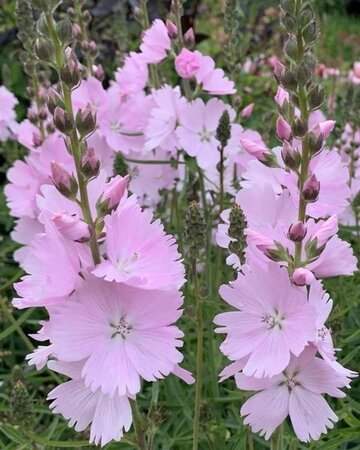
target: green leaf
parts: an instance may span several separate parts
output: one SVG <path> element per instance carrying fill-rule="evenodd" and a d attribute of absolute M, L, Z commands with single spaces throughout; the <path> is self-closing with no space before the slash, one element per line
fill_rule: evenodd
<path fill-rule="evenodd" d="M 15 428 L 9 425 L 5 424 L 1 424 L 0 426 L 0 430 L 11 442 L 15 442 L 22 445 L 27 444 L 28 444 L 28 441 L 21 436 Z"/>

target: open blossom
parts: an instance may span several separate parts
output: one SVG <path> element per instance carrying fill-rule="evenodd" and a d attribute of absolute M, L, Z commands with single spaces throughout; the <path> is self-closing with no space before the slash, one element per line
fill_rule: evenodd
<path fill-rule="evenodd" d="M 198 51 L 195 51 L 195 53 L 198 57 L 199 63 L 200 68 L 194 75 L 198 84 L 201 84 L 203 90 L 213 95 L 221 95 L 232 94 L 236 92 L 234 82 L 228 79 L 225 75 L 223 70 L 219 68 L 215 68 L 215 63 L 213 59 L 209 56 L 204 55 Z"/>
<path fill-rule="evenodd" d="M 141 289 L 114 282 L 110 283 L 87 274 L 82 285 L 61 305 L 51 314 L 51 341 L 54 346 L 54 352 L 60 360 L 70 362 L 86 360 L 81 373 L 87 386 L 94 392 L 100 387 L 103 394 L 116 395 L 136 394 L 140 389 L 140 377 L 148 381 L 154 381 L 168 375 L 183 358 L 177 347 L 181 347 L 183 334 L 174 324 L 182 314 L 181 306 L 183 302 L 181 294 L 177 291 L 165 291 Z"/>
<path fill-rule="evenodd" d="M 175 67 L 178 74 L 180 76 L 183 78 L 190 78 L 194 76 L 198 71 L 200 67 L 200 58 L 198 54 L 187 49 L 183 48 L 175 60 Z"/>
<path fill-rule="evenodd" d="M 340 389 L 349 385 L 348 379 L 343 375 L 338 373 L 326 362 L 315 356 L 312 348 L 308 347 L 297 357 L 292 356 L 284 372 L 273 377 L 260 379 L 248 376 L 243 373 L 238 373 L 235 377 L 238 388 L 258 392 L 243 404 L 240 414 L 245 417 L 244 423 L 251 426 L 253 432 L 259 432 L 268 440 L 276 428 L 289 416 L 295 433 L 300 440 L 306 442 L 319 439 L 322 433 L 326 433 L 328 428 L 333 428 L 334 424 L 338 419 L 322 395 L 327 394 L 334 397 L 342 397 L 346 396 Z"/>
<path fill-rule="evenodd" d="M 305 291 L 292 285 L 286 270 L 270 262 L 265 270 L 253 264 L 251 269 L 244 268 L 244 274 L 239 273 L 238 278 L 228 286 L 224 285 L 220 290 L 221 296 L 231 305 L 238 309 L 238 311 L 223 313 L 216 316 L 214 320 L 216 324 L 221 326 L 215 331 L 228 334 L 225 340 L 221 345 L 221 351 L 232 360 L 238 360 L 248 355 L 248 359 L 243 369 L 244 374 L 253 376 L 257 378 L 268 377 L 281 373 L 289 363 L 291 355 L 299 356 L 309 341 L 313 339 L 315 331 L 314 308 L 307 303 L 307 296 Z"/>
<path fill-rule="evenodd" d="M 150 63 L 158 63 L 165 59 L 167 55 L 167 51 L 171 49 L 171 40 L 169 36 L 168 31 L 164 22 L 159 19 L 155 19 L 150 28 L 144 32 L 142 39 L 142 43 L 140 47 L 143 57 L 145 62 Z"/>
<path fill-rule="evenodd" d="M 121 396 L 119 395 L 110 396 L 104 393 L 99 389 L 93 391 L 85 385 L 84 380 L 81 375 L 84 362 L 77 362 L 71 363 L 59 361 L 51 361 L 48 365 L 53 370 L 69 377 L 71 379 L 59 385 L 48 394 L 48 400 L 52 400 L 50 407 L 54 413 L 62 414 L 69 422 L 69 426 L 74 426 L 75 430 L 79 432 L 84 431 L 91 423 L 90 438 L 90 443 L 105 445 L 112 440 L 120 441 L 124 431 L 128 431 L 132 423 L 132 414 L 129 399 L 126 395 Z"/>
<path fill-rule="evenodd" d="M 115 79 L 121 96 L 130 95 L 142 91 L 145 87 L 147 83 L 149 74 L 148 73 L 148 67 L 144 59 L 144 56 L 140 53 L 131 52 L 125 59 L 123 67 L 119 68 L 115 73 Z"/>
<path fill-rule="evenodd" d="M 115 281 L 125 283 L 135 287 L 140 287 L 148 289 L 177 289 L 184 283 L 184 269 L 173 237 L 165 234 L 164 229 L 159 220 L 153 221 L 152 213 L 148 210 L 142 211 L 139 205 L 135 202 L 133 197 L 121 203 L 117 210 L 105 218 L 106 236 L 104 241 L 106 257 L 93 271 L 96 276 L 101 277 L 108 281 Z"/>
<path fill-rule="evenodd" d="M 21 281 L 14 285 L 17 292 L 20 297 L 13 300 L 13 305 L 19 309 L 37 306 L 48 306 L 63 301 L 74 289 L 80 279 L 79 275 L 80 269 L 80 260 L 74 243 L 63 237 L 54 227 L 48 226 L 45 233 L 38 234 L 29 246 L 27 256 L 23 263 L 23 267 L 28 274 L 22 277 Z"/>
<path fill-rule="evenodd" d="M 145 150 L 152 150 L 159 146 L 164 150 L 174 153 L 179 148 L 179 144 L 175 132 L 175 130 L 181 117 L 186 105 L 186 99 L 182 97 L 179 87 L 174 88 L 166 84 L 165 86 L 157 90 L 153 90 L 152 97 L 154 104 L 152 107 L 149 120 L 145 129 L 145 135 L 146 139 Z"/>
<path fill-rule="evenodd" d="M 15 107 L 18 103 L 18 101 L 14 95 L 4 86 L 0 86 L 0 106 L 1 104 L 0 113 L 0 141 L 6 141 L 12 134 L 16 134 L 18 129 L 18 125 L 16 121 L 16 116 Z"/>

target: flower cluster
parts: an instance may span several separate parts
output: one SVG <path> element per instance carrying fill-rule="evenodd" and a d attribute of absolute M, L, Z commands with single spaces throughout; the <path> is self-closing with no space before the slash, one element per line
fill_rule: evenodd
<path fill-rule="evenodd" d="M 287 59 L 286 66 L 276 62 L 274 73 L 279 85 L 276 100 L 280 112 L 276 125 L 276 134 L 282 146 L 271 149 L 251 141 L 242 142 L 245 150 L 258 159 L 248 163 L 236 201 L 247 219 L 245 262 L 233 253 L 227 260 L 239 270 L 235 281 L 221 287 L 220 292 L 223 299 L 238 310 L 216 315 L 217 332 L 227 334 L 221 350 L 233 363 L 222 372 L 222 380 L 234 374 L 238 388 L 258 392 L 243 405 L 241 413 L 254 432 L 260 432 L 267 440 L 277 427 L 289 416 L 296 434 L 301 441 L 317 440 L 338 419 L 321 394 L 339 397 L 346 395 L 338 389 L 347 386 L 354 373 L 342 367 L 336 359 L 330 328 L 325 323 L 332 309 L 332 302 L 324 290 L 320 280 L 325 277 L 354 274 L 357 263 L 349 244 L 337 237 L 338 215 L 344 212 L 350 195 L 348 183 L 348 170 L 337 152 L 325 149 L 325 141 L 334 125 L 334 121 L 325 121 L 317 111 L 324 99 L 323 91 L 313 82 L 316 63 L 311 51 L 317 32 L 314 12 L 308 2 L 283 2 L 283 24 L 289 35 L 285 48 Z M 218 244 L 230 250 L 235 238 L 230 234 L 231 221 L 229 209 L 222 214 L 225 223 L 219 226 L 217 237 Z"/>

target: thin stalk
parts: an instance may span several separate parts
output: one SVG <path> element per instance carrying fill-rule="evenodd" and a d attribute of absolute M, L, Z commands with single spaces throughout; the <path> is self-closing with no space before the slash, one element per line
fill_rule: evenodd
<path fill-rule="evenodd" d="M 157 89 L 161 87 L 160 74 L 159 76 L 158 67 L 156 64 L 149 64 L 149 74 L 150 82 L 151 86 L 156 88 Z M 148 0 L 140 0 L 140 6 L 142 18 L 142 24 L 144 29 L 149 29 L 150 27 L 150 23 L 147 5 Z"/>
<path fill-rule="evenodd" d="M 81 7 L 79 0 L 74 0 L 74 8 L 76 12 L 76 16 L 79 27 L 80 25 L 81 33 L 81 37 L 82 41 L 88 41 L 89 39 L 88 37 L 87 26 L 84 22 Z M 93 74 L 93 68 L 94 60 L 90 53 L 91 52 L 84 52 L 85 54 L 85 58 L 86 66 L 88 70 L 88 74 L 91 75 Z"/>
<path fill-rule="evenodd" d="M 36 104 L 38 113 L 41 107 L 41 103 L 39 93 L 39 83 L 37 74 L 36 70 L 34 70 L 32 76 L 32 80 L 34 95 L 35 102 Z M 39 120 L 39 128 L 42 140 L 44 140 L 46 136 L 46 133 L 43 120 Z"/>
<path fill-rule="evenodd" d="M 192 275 L 194 287 L 196 304 L 196 319 L 197 341 L 196 370 L 195 402 L 195 406 L 193 434 L 193 450 L 198 450 L 199 440 L 200 418 L 201 408 L 202 388 L 203 366 L 203 300 L 200 294 L 198 280 L 196 265 L 196 259 L 194 259 L 192 263 Z"/>
<path fill-rule="evenodd" d="M 272 438 L 271 443 L 271 450 L 282 450 L 282 425 L 280 425 L 275 431 Z"/>
<path fill-rule="evenodd" d="M 253 435 L 250 427 L 247 427 L 247 446 L 248 450 L 254 450 L 255 448 L 254 446 Z"/>
<path fill-rule="evenodd" d="M 144 431 L 141 422 L 141 418 L 138 406 L 136 400 L 131 400 L 131 405 L 132 409 L 134 426 L 137 438 L 138 449 L 141 450 L 148 450 L 148 446 L 147 445 Z"/>
<path fill-rule="evenodd" d="M 176 161 L 176 164 L 174 161 L 168 160 L 145 160 L 129 158 L 123 156 L 125 161 L 140 164 L 148 164 L 159 165 L 163 164 L 172 165 L 185 164 L 185 162 L 180 161 Z"/>

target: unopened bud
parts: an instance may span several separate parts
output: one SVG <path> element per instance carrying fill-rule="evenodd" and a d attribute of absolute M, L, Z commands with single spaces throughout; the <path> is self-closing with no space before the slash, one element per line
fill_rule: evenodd
<path fill-rule="evenodd" d="M 302 197 L 308 202 L 314 202 L 318 199 L 320 188 L 320 183 L 317 178 L 315 174 L 312 174 L 304 183 L 302 191 Z"/>
<path fill-rule="evenodd" d="M 93 71 L 94 76 L 100 81 L 103 81 L 105 77 L 105 73 L 101 64 L 98 64 Z"/>
<path fill-rule="evenodd" d="M 81 39 L 82 35 L 82 30 L 78 23 L 74 23 L 72 26 L 72 32 L 75 38 L 77 39 Z"/>
<path fill-rule="evenodd" d="M 229 112 L 225 109 L 221 116 L 216 132 L 216 139 L 219 141 L 222 148 L 225 148 L 231 136 L 231 128 Z"/>
<path fill-rule="evenodd" d="M 302 34 L 306 45 L 308 46 L 314 43 L 319 33 L 318 27 L 316 22 L 312 21 L 305 27 Z"/>
<path fill-rule="evenodd" d="M 88 147 L 85 151 L 82 157 L 81 162 L 81 170 L 84 175 L 88 178 L 92 178 L 97 176 L 99 172 L 100 166 L 100 161 L 96 155 L 95 152 L 94 148 L 90 147 Z"/>
<path fill-rule="evenodd" d="M 295 75 L 292 71 L 286 69 L 281 79 L 281 83 L 286 90 L 291 90 L 289 91 L 296 90 L 298 85 Z"/>
<path fill-rule="evenodd" d="M 178 31 L 176 26 L 172 21 L 168 20 L 166 20 L 166 26 L 168 34 L 171 39 L 176 39 L 178 36 Z"/>
<path fill-rule="evenodd" d="M 60 76 L 62 81 L 68 86 L 72 88 L 78 85 L 80 80 L 80 70 L 78 61 L 74 53 L 72 53 L 68 58 L 66 62 L 62 68 L 60 72 Z"/>
<path fill-rule="evenodd" d="M 88 240 L 90 236 L 89 226 L 82 220 L 81 220 L 77 214 L 71 215 L 64 213 L 56 213 L 52 218 L 53 223 L 63 236 L 67 239 L 74 241 L 84 242 Z"/>
<path fill-rule="evenodd" d="M 73 123 L 71 119 L 67 113 L 62 108 L 58 107 L 56 107 L 54 111 L 54 115 L 53 118 L 54 124 L 58 130 L 67 135 L 71 134 L 74 128 Z"/>
<path fill-rule="evenodd" d="M 300 286 L 309 285 L 314 281 L 315 281 L 315 277 L 311 271 L 307 269 L 303 268 L 296 268 L 292 276 L 293 281 L 296 285 Z"/>
<path fill-rule="evenodd" d="M 289 227 L 288 234 L 288 238 L 294 242 L 301 242 L 304 238 L 306 236 L 307 230 L 303 222 L 299 221 L 294 223 Z"/>
<path fill-rule="evenodd" d="M 78 185 L 76 180 L 74 176 L 69 174 L 63 164 L 59 164 L 53 161 L 51 164 L 51 170 L 53 182 L 55 186 L 61 194 L 68 198 L 75 198 L 78 190 Z"/>
<path fill-rule="evenodd" d="M 55 108 L 58 107 L 64 108 L 65 107 L 64 103 L 62 99 L 58 93 L 54 88 L 50 87 L 48 90 L 47 97 L 47 107 L 51 114 L 54 114 Z"/>
<path fill-rule="evenodd" d="M 51 62 L 53 58 L 54 52 L 54 48 L 50 40 L 40 37 L 36 39 L 34 48 L 36 56 L 41 60 L 47 62 Z"/>
<path fill-rule="evenodd" d="M 274 76 L 277 82 L 279 83 L 284 75 L 285 71 L 285 67 L 277 58 L 277 62 L 276 60 L 273 70 Z"/>
<path fill-rule="evenodd" d="M 294 149 L 288 141 L 284 140 L 283 142 L 282 153 L 282 158 L 285 164 L 288 168 L 292 170 L 296 170 L 299 168 L 301 161 L 301 156 L 298 150 Z"/>
<path fill-rule="evenodd" d="M 291 127 L 285 119 L 281 116 L 279 116 L 276 123 L 276 133 L 279 139 L 282 140 L 290 141 L 292 130 L 291 132 Z"/>
<path fill-rule="evenodd" d="M 192 48 L 195 44 L 195 35 L 193 29 L 194 28 L 189 28 L 184 35 L 184 42 L 187 47 Z"/>
<path fill-rule="evenodd" d="M 319 85 L 320 86 L 316 86 L 309 92 L 308 97 L 308 103 L 312 111 L 320 108 L 323 104 L 325 100 L 325 92 L 323 87 Z"/>
<path fill-rule="evenodd" d="M 27 117 L 30 122 L 35 125 L 37 124 L 38 120 L 38 116 L 34 110 L 30 109 L 29 109 L 27 113 Z"/>
<path fill-rule="evenodd" d="M 88 104 L 85 108 L 81 109 L 78 110 L 76 117 L 76 126 L 79 133 L 82 137 L 86 136 L 93 132 L 96 126 L 96 115 L 92 110 L 91 106 Z"/>
<path fill-rule="evenodd" d="M 72 39 L 73 35 L 73 27 L 71 21 L 67 18 L 65 18 L 56 23 L 58 24 L 56 26 L 58 36 L 62 44 L 65 45 Z"/>
<path fill-rule="evenodd" d="M 90 41 L 89 44 L 89 52 L 91 56 L 96 57 L 98 54 L 97 45 L 95 41 Z"/>
<path fill-rule="evenodd" d="M 286 52 L 287 57 L 294 61 L 296 60 L 297 56 L 297 42 L 295 38 L 291 36 L 292 37 L 289 37 L 285 44 L 284 48 L 285 54 Z"/>
<path fill-rule="evenodd" d="M 40 120 L 45 121 L 48 115 L 48 113 L 46 107 L 41 107 L 38 112 L 38 116 Z"/>
<path fill-rule="evenodd" d="M 308 129 L 308 125 L 300 118 L 295 118 L 292 127 L 292 132 L 295 137 L 302 138 L 307 133 Z"/>
<path fill-rule="evenodd" d="M 288 32 L 295 34 L 297 31 L 298 25 L 296 19 L 291 13 L 287 12 L 282 20 L 283 27 L 284 26 Z"/>
<path fill-rule="evenodd" d="M 307 139 L 307 143 L 311 156 L 313 156 L 320 152 L 323 147 L 324 141 L 324 136 L 322 133 L 318 134 L 313 133 L 315 132 L 310 131 L 307 135 L 306 137 Z"/>
<path fill-rule="evenodd" d="M 236 203 L 230 211 L 229 219 L 230 225 L 229 223 L 228 235 L 233 239 L 229 245 L 229 250 L 238 256 L 241 264 L 244 264 L 245 260 L 246 238 L 244 231 L 247 227 L 247 222 L 244 214 L 240 207 Z"/>
<path fill-rule="evenodd" d="M 34 147 L 39 147 L 43 144 L 43 140 L 41 136 L 38 132 L 34 132 L 32 136 L 33 143 Z"/>
<path fill-rule="evenodd" d="M 196 201 L 193 201 L 186 212 L 185 217 L 185 241 L 188 248 L 189 254 L 191 258 L 196 258 L 199 254 L 201 250 L 203 250 L 206 244 L 206 223 L 201 209 Z"/>
<path fill-rule="evenodd" d="M 119 204 L 125 193 L 130 179 L 129 174 L 123 178 L 120 176 L 116 176 L 107 183 L 104 191 L 98 200 L 96 206 L 99 217 L 102 217 L 114 210 Z"/>

